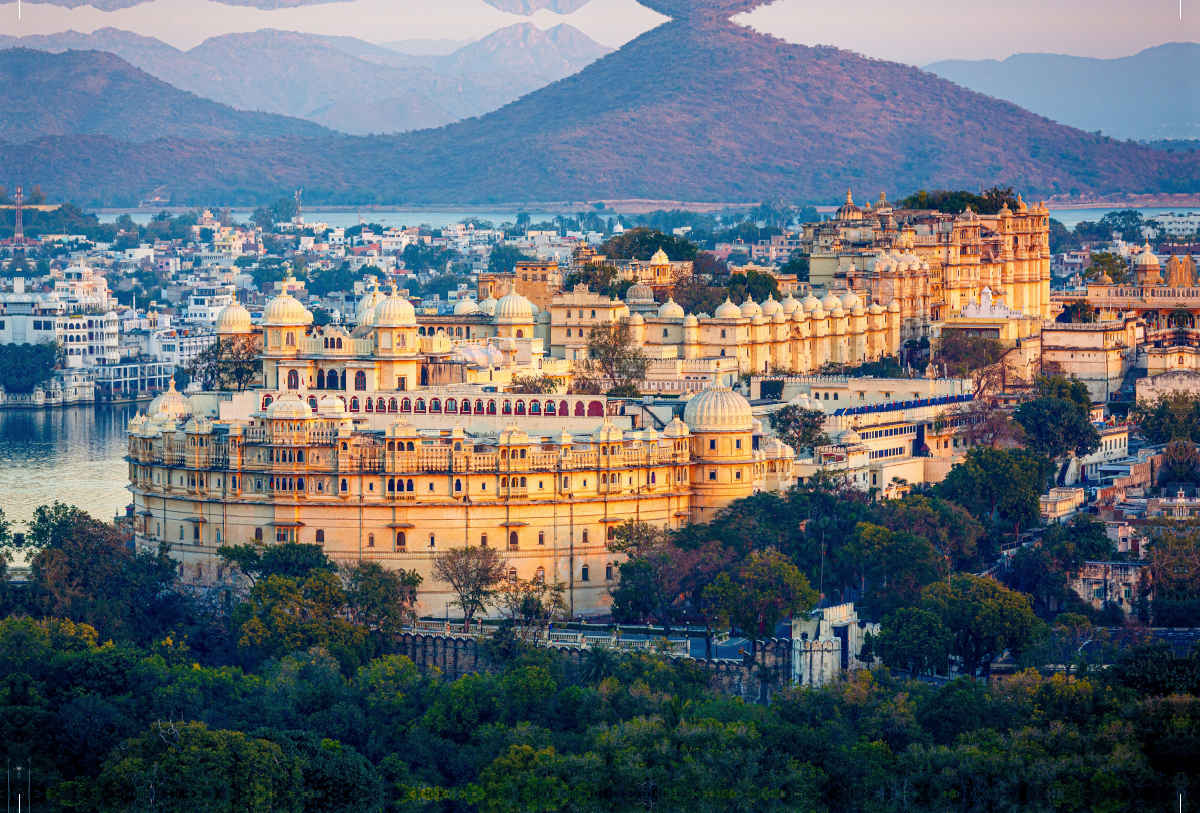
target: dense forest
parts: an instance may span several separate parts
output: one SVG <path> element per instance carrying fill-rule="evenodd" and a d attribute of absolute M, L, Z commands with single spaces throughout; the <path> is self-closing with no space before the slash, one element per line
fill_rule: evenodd
<path fill-rule="evenodd" d="M 22 536 L 0 521 L 0 542 L 8 553 L 31 557 L 27 583 L 0 581 L 0 737 L 36 808 L 93 811 L 382 811 L 386 810 L 605 811 L 1178 810 L 1200 763 L 1200 651 L 1173 648 L 1109 607 L 1097 611 L 1075 598 L 1066 581 L 1082 559 L 1118 557 L 1099 523 L 1086 517 L 1045 531 L 1042 545 L 1021 551 L 1005 583 L 973 575 L 1014 532 L 1036 520 L 1037 495 L 1054 471 L 1041 452 L 980 447 L 938 488 L 881 501 L 829 478 L 736 502 L 711 522 L 668 535 L 628 522 L 611 544 L 627 556 L 613 589 L 617 620 L 652 618 L 669 629 L 687 624 L 766 638 L 789 612 L 806 613 L 821 591 L 830 601 L 853 600 L 883 627 L 860 657 L 877 664 L 815 689 L 776 684 L 768 706 L 716 692 L 702 663 L 651 652 L 630 655 L 595 647 L 577 659 L 527 643 L 511 620 L 541 615 L 554 590 L 521 594 L 518 613 L 481 644 L 484 669 L 453 680 L 399 655 L 394 636 L 412 617 L 417 576 L 367 563 L 334 564 L 317 545 L 226 548 L 213 566 L 180 567 L 168 550 L 133 552 L 127 531 L 60 504 L 40 508 Z M 1043 382 L 1042 405 L 1026 415 L 1035 450 L 1038 412 L 1078 397 L 1070 382 Z M 797 445 L 818 442 L 801 415 L 780 426 Z M 1003 681 L 989 679 L 993 658 L 1008 652 L 1018 671 Z M 1104 627 L 1126 623 L 1111 639 Z"/>

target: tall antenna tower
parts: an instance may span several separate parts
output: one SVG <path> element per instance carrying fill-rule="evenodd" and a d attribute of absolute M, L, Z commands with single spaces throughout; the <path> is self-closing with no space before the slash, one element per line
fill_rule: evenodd
<path fill-rule="evenodd" d="M 23 244 L 24 240 L 23 231 L 22 206 L 23 200 L 23 191 L 21 186 L 17 186 L 15 193 L 15 215 L 14 244 Z"/>

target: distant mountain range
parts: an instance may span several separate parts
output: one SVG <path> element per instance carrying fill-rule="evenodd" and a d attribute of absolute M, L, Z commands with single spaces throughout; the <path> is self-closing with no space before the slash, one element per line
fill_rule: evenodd
<path fill-rule="evenodd" d="M 0 139 L 18 143 L 49 135 L 100 134 L 135 142 L 164 138 L 182 138 L 220 141 L 294 136 L 327 137 L 336 134 L 314 123 L 278 115 L 240 111 L 180 90 L 132 66 L 112 54 L 93 51 L 74 51 L 58 55 L 26 49 L 0 50 Z"/>
<path fill-rule="evenodd" d="M 1200 138 L 1200 87 L 1196 86 L 1200 70 L 1200 43 L 1171 43 L 1147 49 L 1128 57 L 1103 59 L 1047 54 L 1018 54 L 1003 60 L 947 60 L 928 65 L 925 69 L 967 88 L 1015 103 L 1060 123 L 1122 139 L 1147 140 Z"/>
<path fill-rule="evenodd" d="M 569 74 L 611 51 L 570 26 L 560 25 L 544 32 L 529 22 L 504 28 L 443 56 L 413 56 L 350 37 L 327 37 L 271 30 L 215 37 L 186 52 L 155 39 L 108 27 L 87 35 L 75 32 L 18 38 L 0 35 L 0 48 L 23 47 L 56 52 L 89 49 L 110 52 L 169 84 L 241 110 L 254 110 L 306 119 L 349 134 L 390 133 L 439 126 L 486 113 Z"/>
<path fill-rule="evenodd" d="M 255 202 L 304 186 L 309 202 L 472 203 L 643 198 L 708 201 L 755 201 L 774 195 L 805 202 L 837 201 L 848 187 L 872 198 L 881 188 L 896 197 L 920 188 L 1011 184 L 1029 198 L 1057 193 L 1190 192 L 1200 190 L 1200 157 L 1130 145 L 1051 122 L 1012 103 L 976 93 L 917 68 L 864 57 L 834 48 L 793 45 L 733 24 L 727 17 L 756 5 L 758 0 L 642 0 L 647 5 L 673 18 L 586 67 L 488 114 L 442 127 L 383 137 L 225 142 L 164 140 L 135 144 L 103 136 L 53 136 L 0 150 L 0 178 L 12 178 L 87 205 L 132 201 L 164 185 L 180 202 Z M 243 49 L 262 46 L 261 38 L 253 43 L 230 42 L 210 51 L 212 81 L 241 85 L 225 93 L 274 93 L 288 105 L 297 104 L 288 83 L 255 75 Z M 347 115 L 388 115 L 352 84 L 329 91 L 336 105 L 359 104 Z M 335 57 L 363 62 L 322 41 L 332 83 L 349 81 Z M 271 59 L 288 60 L 286 48 L 271 50 Z"/>
<path fill-rule="evenodd" d="M 503 11 L 528 16 L 543 8 L 559 14 L 569 14 L 587 4 L 591 0 L 483 0 L 487 3 Z M 252 7 L 264 10 L 276 10 L 336 2 L 345 2 L 345 0 L 214 0 L 226 5 Z M 62 7 L 71 8 L 89 5 L 103 11 L 113 11 L 142 4 L 151 0 L 41 0 L 44 2 Z M 16 0 L 0 0 L 0 5 L 16 4 Z"/>

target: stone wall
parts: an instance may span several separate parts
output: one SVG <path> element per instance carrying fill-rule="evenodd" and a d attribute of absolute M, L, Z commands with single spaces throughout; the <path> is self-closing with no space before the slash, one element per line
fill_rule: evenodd
<path fill-rule="evenodd" d="M 747 659 L 741 661 L 697 659 L 693 662 L 710 673 L 710 686 L 715 690 L 739 697 L 748 702 L 767 703 L 773 692 L 789 687 L 793 682 L 792 639 L 773 639 L 759 643 L 753 660 Z M 498 664 L 491 661 L 472 638 L 406 633 L 395 639 L 395 653 L 409 657 L 421 670 L 438 669 L 450 681 L 469 674 L 498 671 Z M 584 649 L 571 647 L 558 648 L 572 664 L 580 664 L 587 657 Z"/>

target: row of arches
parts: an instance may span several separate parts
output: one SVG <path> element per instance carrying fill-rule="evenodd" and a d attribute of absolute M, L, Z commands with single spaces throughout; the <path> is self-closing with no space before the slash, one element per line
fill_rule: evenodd
<path fill-rule="evenodd" d="M 502 401 L 477 399 L 472 403 L 471 399 L 439 398 L 364 398 L 354 396 L 349 400 L 348 408 L 350 412 L 387 413 L 509 415 L 523 416 L 604 417 L 604 407 L 601 401 L 576 401 L 573 406 L 567 401 L 510 400 L 506 399 Z M 294 369 L 288 373 L 288 389 L 299 389 L 297 373 Z M 316 410 L 318 405 L 317 398 L 311 394 L 306 400 L 311 409 Z M 274 400 L 272 395 L 264 395 L 261 408 L 265 410 Z M 355 377 L 363 376 L 365 390 L 365 375 L 360 370 Z M 346 397 L 340 396 L 344 406 L 347 406 Z M 331 378 L 336 378 L 336 373 L 330 372 Z M 318 371 L 318 384 L 322 374 Z"/>

